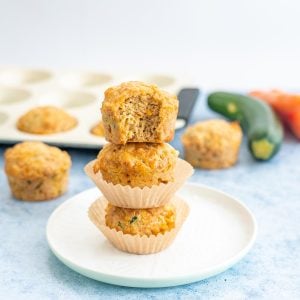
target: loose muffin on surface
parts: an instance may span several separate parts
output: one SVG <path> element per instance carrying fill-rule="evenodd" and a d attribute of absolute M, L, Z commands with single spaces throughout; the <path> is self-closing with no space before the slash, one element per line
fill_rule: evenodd
<path fill-rule="evenodd" d="M 151 85 L 136 81 L 122 83 L 121 85 L 109 88 L 105 92 L 105 98 L 102 104 L 101 112 L 105 130 L 105 136 L 107 140 L 115 144 L 124 144 L 128 142 L 145 142 L 158 143 L 167 142 L 173 139 L 174 133 L 175 123 L 178 111 L 178 101 L 176 96 L 171 95 L 164 91 L 159 89 L 156 85 Z"/>
<path fill-rule="evenodd" d="M 121 231 L 125 234 L 136 235 L 144 236 L 143 235 L 149 236 L 152 235 L 163 234 L 168 231 L 169 231 L 175 227 L 175 221 L 176 215 L 175 206 L 171 204 L 168 204 L 162 207 L 155 208 L 141 209 L 134 209 L 122 208 L 118 207 L 108 204 L 106 211 L 105 221 L 107 226 L 112 229 L 116 229 L 116 231 Z"/>
<path fill-rule="evenodd" d="M 7 149 L 4 155 L 5 163 L 5 170 L 11 190 L 11 191 L 15 198 L 23 200 L 34 201 L 47 200 L 57 197 L 65 192 L 67 188 L 69 171 L 71 164 L 71 159 L 67 152 L 63 151 L 56 147 L 49 146 L 41 142 L 24 142 L 18 144 L 11 148 Z"/>
<path fill-rule="evenodd" d="M 128 185 L 132 187 L 138 187 L 142 188 L 146 186 L 150 187 L 162 183 L 166 183 L 174 181 L 174 170 L 178 156 L 178 152 L 171 146 L 165 143 L 160 144 L 146 143 L 129 143 L 124 145 L 108 144 L 99 152 L 97 159 L 93 167 L 94 173 L 101 172 L 103 179 L 114 184 Z"/>
<path fill-rule="evenodd" d="M 95 126 L 93 126 L 90 132 L 94 135 L 102 137 L 104 137 L 104 126 L 102 121 L 98 122 Z"/>
<path fill-rule="evenodd" d="M 18 119 L 17 124 L 17 128 L 21 131 L 34 134 L 48 134 L 62 132 L 67 131 L 77 126 L 77 120 L 62 109 L 54 106 L 40 106 L 30 110 Z"/>
<path fill-rule="evenodd" d="M 238 157 L 240 145 L 242 140 L 242 131 L 238 122 L 229 122 L 222 120 L 210 120 L 208 121 L 200 122 L 188 128 L 182 136 L 182 141 L 185 153 L 185 158 L 192 166 L 207 169 L 218 169 L 230 167 L 236 163 Z"/>

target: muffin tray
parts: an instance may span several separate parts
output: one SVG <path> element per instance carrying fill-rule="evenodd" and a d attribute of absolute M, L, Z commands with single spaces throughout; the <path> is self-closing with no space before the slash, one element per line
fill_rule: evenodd
<path fill-rule="evenodd" d="M 110 86 L 117 85 L 124 81 L 137 80 L 156 84 L 160 87 L 172 93 L 178 94 L 180 104 L 179 115 L 176 125 L 177 129 L 185 126 L 199 93 L 198 88 L 185 88 L 192 82 L 184 82 L 179 79 L 169 75 L 159 74 L 149 74 L 115 75 L 103 72 L 95 71 L 86 71 L 30 69 L 12 68 L 0 68 L 0 143 L 14 143 L 26 140 L 40 141 L 61 146 L 84 148 L 98 148 L 102 146 L 106 143 L 104 137 L 96 136 L 90 132 L 91 128 L 97 124 L 101 119 L 100 107 L 104 91 Z M 17 129 L 16 125 L 18 118 L 32 108 L 44 105 L 53 105 L 61 108 L 77 119 L 78 123 L 76 127 L 68 131 L 59 133 L 43 135 L 39 134 L 31 134 L 22 132 Z"/>

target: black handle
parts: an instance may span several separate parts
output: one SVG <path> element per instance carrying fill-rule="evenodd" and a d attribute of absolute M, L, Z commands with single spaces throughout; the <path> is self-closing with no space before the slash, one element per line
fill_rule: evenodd
<path fill-rule="evenodd" d="M 183 126 L 177 126 L 177 129 L 185 127 L 188 124 L 191 113 L 196 102 L 200 94 L 200 89 L 196 88 L 184 88 L 182 89 L 181 89 L 178 95 L 179 105 L 179 110 L 177 119 L 182 120 L 183 120 L 182 125 Z"/>

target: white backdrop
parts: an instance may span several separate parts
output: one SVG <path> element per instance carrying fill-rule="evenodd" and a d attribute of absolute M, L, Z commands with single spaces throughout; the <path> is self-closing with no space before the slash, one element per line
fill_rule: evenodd
<path fill-rule="evenodd" d="M 201 86 L 243 87 L 271 86 L 300 89 L 300 0 L 294 0 L 200 0 L 196 1 L 162 0 L 118 0 L 106 1 L 98 0 L 0 0 L 0 65 L 45 66 L 64 68 L 66 67 L 128 72 L 147 71 L 175 72 L 179 77 L 193 76 Z"/>

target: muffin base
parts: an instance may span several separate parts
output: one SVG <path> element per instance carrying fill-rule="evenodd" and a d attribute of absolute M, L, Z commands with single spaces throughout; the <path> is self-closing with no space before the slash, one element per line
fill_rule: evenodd
<path fill-rule="evenodd" d="M 88 214 L 90 219 L 94 224 L 104 235 L 109 241 L 114 246 L 118 249 L 125 252 L 137 254 L 150 254 L 160 252 L 169 246 L 174 240 L 178 232 L 183 224 L 189 213 L 189 206 L 180 198 L 175 196 L 170 202 L 176 207 L 176 219 L 175 228 L 163 234 L 145 236 L 125 234 L 121 231 L 117 231 L 106 226 L 105 221 L 105 217 L 107 204 L 107 200 L 103 197 L 97 200 L 90 206 Z"/>
<path fill-rule="evenodd" d="M 20 200 L 31 201 L 40 201 L 49 200 L 57 197 L 63 194 L 67 190 L 68 180 L 68 171 L 50 178 L 40 178 L 31 180 L 29 179 L 20 179 L 16 177 L 12 176 L 8 176 L 8 182 L 12 193 L 14 197 Z"/>
<path fill-rule="evenodd" d="M 207 169 L 221 169 L 228 168 L 236 164 L 238 158 L 239 148 L 235 150 L 227 151 L 223 154 L 216 157 L 212 154 L 213 155 L 200 155 L 199 150 L 186 147 L 184 148 L 185 158 L 193 167 Z"/>

